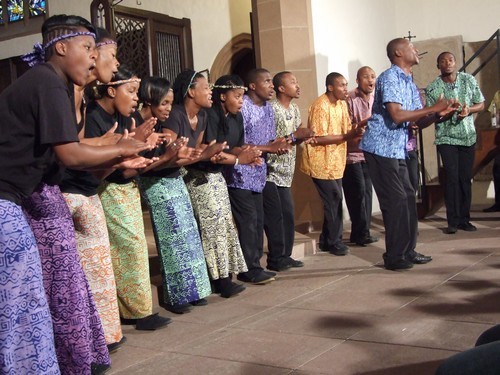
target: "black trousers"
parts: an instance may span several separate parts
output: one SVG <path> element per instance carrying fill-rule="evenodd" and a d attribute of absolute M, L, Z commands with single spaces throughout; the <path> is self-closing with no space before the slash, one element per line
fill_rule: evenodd
<path fill-rule="evenodd" d="M 408 153 L 408 157 L 406 160 L 410 182 L 416 192 L 418 191 L 419 185 L 419 180 L 418 159 L 418 155 L 416 151 L 409 151 Z"/>
<path fill-rule="evenodd" d="M 385 264 L 390 263 L 403 259 L 408 259 L 415 256 L 415 250 L 417 235 L 418 221 L 415 192 L 410 182 L 406 162 L 404 159 L 395 159 L 382 157 L 368 152 L 364 152 L 365 158 L 368 164 L 370 174 L 374 188 L 378 198 L 384 222 L 385 232 L 386 251 L 384 255 Z"/>
<path fill-rule="evenodd" d="M 348 164 L 347 163 L 342 180 L 342 184 L 347 207 L 351 221 L 351 227 L 350 242 L 359 242 L 370 236 L 370 229 L 372 210 L 372 184 L 368 170 L 368 166 L 366 162 L 360 162 L 362 163 Z"/>
<path fill-rule="evenodd" d="M 460 224 L 467 224 L 470 220 L 470 212 L 472 193 L 472 169 L 475 153 L 475 145 L 469 146 L 438 145 L 437 148 L 442 160 L 445 173 L 445 202 L 448 226 L 456 226 Z"/>
<path fill-rule="evenodd" d="M 239 240 L 248 269 L 247 276 L 252 277 L 263 270 L 260 264 L 260 259 L 263 254 L 263 201 L 262 194 L 242 189 L 232 188 L 228 188 L 232 212 L 238 232 Z"/>
<path fill-rule="evenodd" d="M 324 215 L 322 230 L 319 240 L 319 244 L 321 248 L 327 250 L 342 242 L 343 223 L 342 202 L 342 179 L 332 180 L 325 180 L 313 178 L 312 179 L 323 203 Z"/>
<path fill-rule="evenodd" d="M 293 248 L 295 233 L 294 206 L 290 187 L 279 187 L 273 182 L 267 181 L 263 191 L 264 213 L 264 228 L 268 243 L 268 249 L 269 251 L 267 264 L 277 266 L 283 259 L 291 256 Z"/>

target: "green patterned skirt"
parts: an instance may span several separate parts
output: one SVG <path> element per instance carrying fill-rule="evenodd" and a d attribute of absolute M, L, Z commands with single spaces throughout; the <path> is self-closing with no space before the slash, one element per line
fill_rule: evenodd
<path fill-rule="evenodd" d="M 152 295 L 149 271 L 149 259 L 147 241 L 145 235 L 144 224 L 139 191 L 135 182 L 131 182 L 127 184 L 120 184 L 105 182 L 99 187 L 99 194 L 105 214 L 109 236 L 113 269 L 115 277 L 120 315 L 126 319 L 139 319 L 152 314 Z"/>

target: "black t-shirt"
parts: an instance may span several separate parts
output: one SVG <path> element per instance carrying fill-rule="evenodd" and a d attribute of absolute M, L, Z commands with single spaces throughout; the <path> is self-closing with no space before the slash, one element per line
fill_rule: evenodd
<path fill-rule="evenodd" d="M 147 158 L 159 157 L 165 150 L 164 144 L 154 149 L 149 151 L 142 152 L 141 155 Z M 163 177 L 165 173 L 163 170 L 151 170 L 140 175 L 142 176 L 149 177 Z M 132 114 L 132 116 L 135 120 L 137 127 L 143 124 L 145 120 L 142 117 L 139 111 L 137 111 Z M 155 132 L 162 132 L 162 122 L 157 122 L 154 129 Z"/>
<path fill-rule="evenodd" d="M 43 177 L 57 161 L 51 145 L 78 141 L 76 118 L 72 101 L 73 93 L 69 92 L 68 85 L 54 70 L 51 65 L 43 63 L 34 67 L 20 77 L 0 94 L 0 198 L 20 204 L 22 198 L 30 196 Z"/>
<path fill-rule="evenodd" d="M 131 122 L 131 118 L 123 116 L 119 112 L 112 115 L 108 113 L 96 102 L 93 102 L 88 105 L 86 113 L 85 132 L 85 137 L 90 138 L 99 137 L 103 135 L 113 127 L 115 123 L 119 123 L 115 133 L 120 134 L 124 134 L 125 130 L 130 130 Z M 106 177 L 106 181 L 119 184 L 125 184 L 135 179 L 133 178 L 124 178 L 122 170 L 117 170 Z"/>
<path fill-rule="evenodd" d="M 243 118 L 240 112 L 235 115 L 228 113 L 221 122 L 221 118 L 222 115 L 212 108 L 207 110 L 208 118 L 207 125 L 204 137 L 204 143 L 208 144 L 215 139 L 217 144 L 226 141 L 229 149 L 236 147 L 240 147 L 244 145 L 244 135 Z M 188 166 L 192 168 L 208 172 L 221 172 L 225 165 L 211 163 L 210 161 L 204 161 Z"/>
<path fill-rule="evenodd" d="M 188 137 L 188 147 L 196 147 L 199 140 L 204 141 L 200 138 L 202 133 L 205 131 L 207 123 L 207 112 L 204 110 L 199 111 L 197 115 L 198 117 L 198 121 L 196 130 L 193 130 L 190 125 L 189 120 L 184 105 L 174 105 L 168 119 L 162 124 L 163 128 L 169 129 L 176 133 L 178 137 Z M 161 170 L 163 172 L 161 177 L 168 177 L 173 178 L 179 176 L 179 168 L 166 168 Z"/>

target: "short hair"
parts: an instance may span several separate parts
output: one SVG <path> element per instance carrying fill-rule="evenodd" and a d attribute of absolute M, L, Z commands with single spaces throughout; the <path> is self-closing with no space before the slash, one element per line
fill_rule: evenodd
<path fill-rule="evenodd" d="M 279 94 L 278 87 L 282 85 L 283 85 L 283 81 L 284 77 L 288 74 L 293 74 L 289 71 L 283 71 L 274 75 L 273 80 L 273 85 L 275 88 L 276 95 L 278 95 Z"/>
<path fill-rule="evenodd" d="M 157 76 L 150 76 L 141 80 L 140 89 L 139 87 L 138 96 L 139 100 L 143 105 L 152 106 L 159 106 L 163 98 L 167 95 L 171 88 L 171 84 L 169 80 L 165 78 Z"/>
<path fill-rule="evenodd" d="M 92 88 L 92 90 L 88 90 L 88 95 L 91 100 L 96 100 L 101 99 L 104 97 L 109 97 L 107 90 L 109 86 L 118 87 L 124 84 L 126 82 L 119 83 L 115 85 L 112 83 L 114 82 L 130 80 L 132 78 L 138 76 L 134 71 L 127 67 L 122 64 L 118 69 L 118 70 L 114 75 L 111 81 L 107 84 L 100 84 Z"/>
<path fill-rule="evenodd" d="M 388 43 L 386 49 L 387 55 L 390 61 L 392 62 L 395 57 L 395 53 L 397 49 L 401 47 L 402 43 L 408 42 L 407 39 L 403 38 L 395 38 Z"/>
<path fill-rule="evenodd" d="M 446 54 L 448 54 L 452 55 L 455 60 L 456 60 L 456 59 L 455 55 L 451 52 L 447 51 L 440 53 L 437 58 L 436 63 L 439 64 L 439 60 L 442 59 L 440 58 Z"/>
<path fill-rule="evenodd" d="M 335 79 L 343 77 L 343 75 L 337 72 L 332 72 L 327 75 L 325 82 L 326 89 L 328 92 L 328 85 L 333 85 L 335 80 Z"/>
<path fill-rule="evenodd" d="M 361 72 L 365 70 L 369 70 L 368 69 L 373 71 L 374 73 L 374 70 L 369 66 L 364 66 L 358 69 L 356 78 L 359 79 L 360 77 Z"/>
<path fill-rule="evenodd" d="M 43 23 L 41 31 L 44 45 L 55 38 L 73 32 L 78 31 L 78 29 L 85 28 L 90 32 L 95 33 L 96 31 L 93 25 L 89 21 L 82 17 L 74 15 L 69 15 L 61 14 L 59 15 L 55 15 L 48 18 Z M 45 51 L 45 60 L 48 61 L 53 54 L 53 45 Z"/>
<path fill-rule="evenodd" d="M 267 69 L 263 68 L 255 68 L 253 69 L 252 69 L 247 73 L 245 81 L 245 85 L 248 87 L 251 83 L 255 83 L 259 75 L 267 73 L 270 73 Z"/>
<path fill-rule="evenodd" d="M 205 78 L 202 74 L 191 69 L 187 69 L 178 74 L 174 81 L 173 85 L 174 97 L 174 104 L 183 104 L 184 100 L 187 95 L 188 89 L 195 84 L 199 78 Z"/>

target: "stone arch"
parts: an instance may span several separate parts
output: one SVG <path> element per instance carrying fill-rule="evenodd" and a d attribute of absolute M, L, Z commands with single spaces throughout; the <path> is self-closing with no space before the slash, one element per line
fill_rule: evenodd
<path fill-rule="evenodd" d="M 242 33 L 232 38 L 221 50 L 220 50 L 215 59 L 210 70 L 211 81 L 213 82 L 222 75 L 233 73 L 236 66 L 237 66 L 241 63 L 243 59 L 252 59 L 252 65 L 254 65 L 252 37 L 250 33 Z"/>

